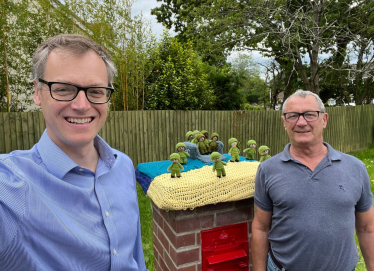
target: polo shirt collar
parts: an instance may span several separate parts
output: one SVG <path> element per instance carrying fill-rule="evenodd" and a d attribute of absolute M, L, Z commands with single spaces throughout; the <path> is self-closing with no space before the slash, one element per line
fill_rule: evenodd
<path fill-rule="evenodd" d="M 49 172 L 58 178 L 61 179 L 70 171 L 74 168 L 79 166 L 64 152 L 52 141 L 45 130 L 37 144 L 37 148 L 41 158 L 46 167 Z M 110 168 L 114 165 L 117 155 L 113 153 L 112 149 L 101 137 L 97 135 L 94 139 L 94 145 L 97 149 L 99 153 L 100 157 L 106 165 Z"/>
<path fill-rule="evenodd" d="M 323 142 L 324 145 L 327 146 L 328 150 L 327 157 L 332 161 L 341 160 L 341 153 L 331 147 L 327 142 Z M 284 161 L 294 160 L 290 153 L 289 149 L 291 144 L 289 143 L 288 143 L 281 154 L 280 158 L 283 162 Z"/>

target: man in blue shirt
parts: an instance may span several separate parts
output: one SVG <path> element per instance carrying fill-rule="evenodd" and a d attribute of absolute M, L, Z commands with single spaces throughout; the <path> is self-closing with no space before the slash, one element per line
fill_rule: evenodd
<path fill-rule="evenodd" d="M 0 156 L 0 270 L 111 270 L 142 271 L 146 270 L 143 256 L 134 169 L 131 160 L 124 154 L 112 148 L 101 138 L 97 135 L 105 122 L 108 109 L 108 102 L 113 91 L 112 83 L 116 70 L 108 54 L 97 44 L 87 37 L 79 35 L 59 35 L 49 39 L 38 48 L 33 57 L 34 104 L 40 105 L 46 122 L 46 128 L 40 140 L 32 149 L 25 151 L 17 151 Z"/>
<path fill-rule="evenodd" d="M 289 97 L 284 103 L 282 121 L 290 140 L 284 151 L 261 163 L 256 174 L 254 218 L 252 225 L 251 253 L 254 271 L 272 271 L 277 270 L 300 271 L 321 271 L 342 270 L 349 271 L 354 270 L 358 260 L 358 255 L 354 235 L 355 228 L 366 266 L 369 271 L 374 271 L 374 223 L 373 196 L 370 189 L 370 180 L 364 164 L 356 158 L 333 149 L 330 145 L 323 141 L 322 133 L 327 124 L 328 115 L 320 98 L 312 92 L 299 90 Z"/>

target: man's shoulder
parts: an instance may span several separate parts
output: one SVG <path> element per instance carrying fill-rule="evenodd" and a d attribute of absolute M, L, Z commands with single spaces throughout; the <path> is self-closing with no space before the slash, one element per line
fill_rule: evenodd
<path fill-rule="evenodd" d="M 365 166 L 363 162 L 357 158 L 352 155 L 344 153 L 333 148 L 329 145 L 329 153 L 330 159 L 335 160 L 341 161 L 344 164 L 355 166 Z"/>
<path fill-rule="evenodd" d="M 22 167 L 26 164 L 38 164 L 40 160 L 40 157 L 37 151 L 35 145 L 32 149 L 28 150 L 18 150 L 11 152 L 7 154 L 0 154 L 0 168 L 4 170 L 7 168 L 14 168 L 14 167 L 22 169 Z"/>

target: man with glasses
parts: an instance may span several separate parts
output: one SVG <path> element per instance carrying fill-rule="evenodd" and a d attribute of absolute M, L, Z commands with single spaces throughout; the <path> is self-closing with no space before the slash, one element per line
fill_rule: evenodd
<path fill-rule="evenodd" d="M 60 35 L 51 38 L 38 47 L 33 57 L 33 72 L 35 89 L 34 100 L 35 104 L 40 105 L 46 122 L 46 129 L 39 141 L 31 150 L 14 152 L 0 156 L 0 270 L 138 270 L 142 271 L 146 270 L 143 256 L 134 169 L 131 160 L 124 154 L 110 147 L 98 134 L 106 120 L 108 109 L 108 102 L 114 90 L 112 84 L 116 71 L 109 55 L 97 44 L 87 37 L 79 35 Z"/>
<path fill-rule="evenodd" d="M 307 271 L 354 270 L 358 260 L 358 255 L 354 235 L 356 230 L 362 253 L 368 270 L 374 270 L 374 223 L 373 196 L 370 189 L 370 180 L 364 164 L 356 158 L 333 149 L 329 144 L 323 141 L 322 133 L 327 124 L 328 115 L 320 98 L 315 94 L 309 91 L 298 90 L 284 102 L 282 121 L 290 140 L 283 152 L 272 157 L 259 165 L 256 179 L 254 201 L 255 202 L 251 246 L 253 271 L 269 270 L 300 270 Z"/>

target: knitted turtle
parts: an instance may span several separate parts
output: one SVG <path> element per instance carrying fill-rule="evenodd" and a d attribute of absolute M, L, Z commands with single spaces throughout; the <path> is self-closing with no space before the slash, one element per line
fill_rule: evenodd
<path fill-rule="evenodd" d="M 216 171 L 217 171 L 217 177 L 220 178 L 221 178 L 221 176 L 225 177 L 226 175 L 226 173 L 224 167 L 227 163 L 220 160 L 221 154 L 217 152 L 213 152 L 210 156 L 212 160 L 214 163 L 213 168 L 213 172 Z"/>
<path fill-rule="evenodd" d="M 258 162 L 262 162 L 270 158 L 271 157 L 268 153 L 270 149 L 267 146 L 263 145 L 264 146 L 260 146 L 258 150 L 260 155 L 261 155 L 260 161 Z"/>
<path fill-rule="evenodd" d="M 187 141 L 191 142 L 194 137 L 193 136 L 193 132 L 192 131 L 188 131 L 186 134 L 186 141 Z"/>
<path fill-rule="evenodd" d="M 185 151 L 186 147 L 184 143 L 183 142 L 179 142 L 176 146 L 176 150 L 177 150 L 180 157 L 180 163 L 182 164 L 186 164 L 187 162 L 187 157 L 190 157 L 190 154 L 189 153 Z"/>
<path fill-rule="evenodd" d="M 254 156 L 256 152 L 256 148 L 255 150 L 257 144 L 254 140 L 250 140 L 247 142 L 247 146 L 250 148 L 244 149 L 244 151 L 246 154 L 246 159 L 249 160 L 254 160 Z"/>
<path fill-rule="evenodd" d="M 180 170 L 182 170 L 184 169 L 182 165 L 179 163 L 180 157 L 178 153 L 173 153 L 170 155 L 170 159 L 173 163 L 169 166 L 167 170 L 170 171 L 171 171 L 171 178 L 175 178 L 175 174 L 179 179 L 181 176 Z"/>
<path fill-rule="evenodd" d="M 235 138 L 230 138 L 228 142 L 231 147 L 228 153 L 229 154 L 231 154 L 231 158 L 230 161 L 233 162 L 239 162 L 239 155 L 240 151 L 238 147 L 237 148 L 238 140 Z"/>
<path fill-rule="evenodd" d="M 217 133 L 213 133 L 211 136 L 211 140 L 209 144 L 209 152 L 212 153 L 216 151 L 218 147 L 218 145 L 216 141 L 218 140 L 219 135 Z"/>
<path fill-rule="evenodd" d="M 207 154 L 207 150 L 206 146 L 204 142 L 205 138 L 203 134 L 199 133 L 197 137 L 198 141 L 197 145 L 199 150 L 200 154 L 204 155 Z"/>
<path fill-rule="evenodd" d="M 191 140 L 191 143 L 193 143 L 197 144 L 198 142 L 197 136 L 201 133 L 197 130 L 196 130 L 192 132 L 194 138 Z"/>

